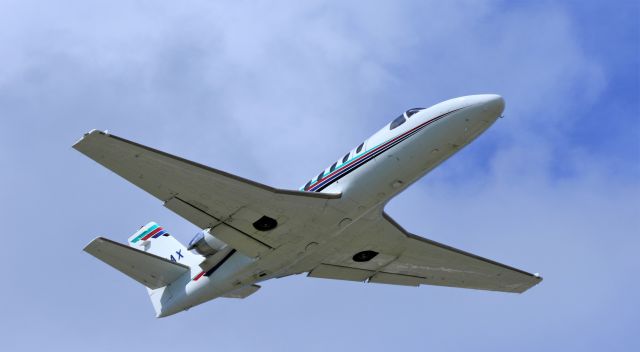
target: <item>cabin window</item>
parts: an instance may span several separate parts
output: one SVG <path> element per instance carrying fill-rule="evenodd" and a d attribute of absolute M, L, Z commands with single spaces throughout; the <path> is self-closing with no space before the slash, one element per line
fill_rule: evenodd
<path fill-rule="evenodd" d="M 406 111 L 407 118 L 411 117 L 411 116 L 424 109 L 425 108 L 413 108 Z"/>
<path fill-rule="evenodd" d="M 364 146 L 364 142 L 358 146 L 356 150 L 356 153 L 360 153 L 362 150 Z"/>
<path fill-rule="evenodd" d="M 303 189 L 306 191 L 309 189 L 312 181 L 310 180 L 304 187 Z"/>
<path fill-rule="evenodd" d="M 390 130 L 392 130 L 406 122 L 404 115 L 404 114 L 399 116 L 391 122 L 390 126 Z"/>
<path fill-rule="evenodd" d="M 341 163 L 344 163 L 348 160 L 350 153 L 347 153 L 342 159 Z"/>
<path fill-rule="evenodd" d="M 335 162 L 331 167 L 329 172 L 331 173 L 332 172 L 336 169 L 337 165 L 337 162 Z"/>

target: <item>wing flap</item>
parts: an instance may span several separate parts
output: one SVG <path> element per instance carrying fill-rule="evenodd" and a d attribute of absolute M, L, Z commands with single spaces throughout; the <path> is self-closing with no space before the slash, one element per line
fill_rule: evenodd
<path fill-rule="evenodd" d="M 365 280 L 375 273 L 372 271 L 366 270 L 335 265 L 325 264 L 320 264 L 309 273 L 308 276 L 312 277 L 344 280 L 351 281 L 355 281 L 364 282 Z"/>
<path fill-rule="evenodd" d="M 189 221 L 201 229 L 211 228 L 222 222 L 220 220 L 187 203 L 176 197 L 173 197 L 165 202 L 164 206 L 178 215 Z"/>
<path fill-rule="evenodd" d="M 397 285 L 408 286 L 412 286 L 416 287 L 424 283 L 424 279 L 419 277 L 397 274 L 392 274 L 384 272 L 379 272 L 370 278 L 368 282 L 372 283 L 376 283 Z"/>
<path fill-rule="evenodd" d="M 174 281 L 183 274 L 190 270 L 188 267 L 158 256 L 138 250 L 103 237 L 98 237 L 89 243 L 83 250 L 97 258 L 147 287 L 151 289 L 155 289 L 163 287 Z"/>

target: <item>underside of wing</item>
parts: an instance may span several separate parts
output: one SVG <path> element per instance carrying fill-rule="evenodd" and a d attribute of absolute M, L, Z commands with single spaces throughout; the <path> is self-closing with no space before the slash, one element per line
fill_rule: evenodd
<path fill-rule="evenodd" d="M 164 202 L 165 206 L 202 229 L 210 228 L 216 236 L 241 252 L 252 257 L 258 256 L 262 253 L 286 243 L 291 228 L 312 230 L 314 216 L 321 216 L 329 201 L 340 198 L 340 195 L 293 191 L 277 189 L 150 148 L 101 131 L 94 130 L 88 133 L 72 147 Z"/>
<path fill-rule="evenodd" d="M 522 293 L 543 280 L 539 276 L 469 253 L 408 233 L 384 213 L 376 219 L 362 220 L 343 237 L 349 240 L 335 245 L 335 251 L 324 260 L 322 264 L 310 271 L 309 276 L 316 277 L 401 285 L 416 286 L 423 284 L 508 292 Z"/>

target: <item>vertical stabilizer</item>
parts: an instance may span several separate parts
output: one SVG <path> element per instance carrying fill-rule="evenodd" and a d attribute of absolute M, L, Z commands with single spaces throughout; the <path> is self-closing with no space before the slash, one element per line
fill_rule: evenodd
<path fill-rule="evenodd" d="M 168 232 L 155 222 L 149 222 L 130 237 L 128 241 L 130 246 L 143 251 L 168 259 L 172 261 L 192 267 L 198 266 L 205 258 L 189 251 L 186 247 L 168 233 Z"/>
<path fill-rule="evenodd" d="M 201 271 L 199 265 L 204 259 L 204 257 L 189 251 L 185 246 L 172 236 L 163 228 L 155 222 L 149 222 L 132 235 L 128 240 L 130 246 L 139 250 L 162 257 L 177 263 L 187 265 L 197 272 Z M 156 313 L 156 317 L 164 316 L 164 310 L 178 299 L 176 289 L 178 288 L 171 285 L 155 289 L 147 288 L 150 299 Z M 190 280 L 183 277 L 175 283 L 180 286 L 185 284 Z"/>

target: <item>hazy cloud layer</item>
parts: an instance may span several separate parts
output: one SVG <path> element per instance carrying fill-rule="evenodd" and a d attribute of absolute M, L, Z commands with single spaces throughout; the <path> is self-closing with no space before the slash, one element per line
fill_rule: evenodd
<path fill-rule="evenodd" d="M 66 1 L 60 2 L 0 1 L 0 157 L 6 201 L 0 206 L 5 232 L 0 330 L 7 348 L 21 350 L 61 346 L 72 350 L 157 349 L 284 350 L 423 349 L 446 350 L 541 350 L 545 349 L 634 350 L 639 346 L 632 334 L 638 324 L 635 273 L 640 269 L 635 254 L 640 229 L 639 8 L 635 2 L 585 3 L 475 1 L 346 3 L 342 2 L 248 2 Z M 123 240 L 143 223 L 155 219 L 186 242 L 196 229 L 166 210 L 157 201 L 69 148 L 86 131 L 97 128 L 273 186 L 296 188 L 405 109 L 475 93 L 500 93 L 507 99 L 506 115 L 478 140 L 389 204 L 388 211 L 412 232 L 543 275 L 546 281 L 522 296 L 431 287 L 412 289 L 292 277 L 267 283 L 256 296 L 243 301 L 218 300 L 171 318 L 155 320 L 143 288 L 80 251 L 95 234 Z"/>

